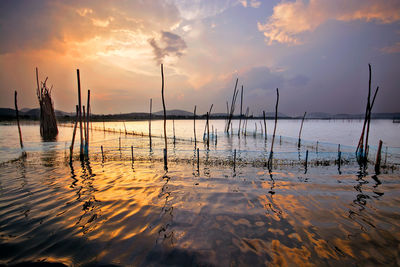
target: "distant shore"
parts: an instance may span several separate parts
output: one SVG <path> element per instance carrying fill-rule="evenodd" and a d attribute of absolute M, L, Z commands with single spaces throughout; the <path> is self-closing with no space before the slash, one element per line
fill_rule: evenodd
<path fill-rule="evenodd" d="M 91 114 L 91 121 L 138 121 L 149 120 L 151 114 L 143 112 L 133 112 L 135 113 L 115 114 Z M 333 114 L 317 112 L 315 113 L 311 113 L 307 115 L 306 119 L 327 120 L 347 120 L 356 119 L 354 120 L 364 119 L 364 114 Z M 193 119 L 193 113 L 181 110 L 167 110 L 167 120 L 182 120 Z M 22 109 L 19 113 L 20 119 L 24 120 L 33 121 L 39 120 L 39 109 Z M 396 122 L 400 120 L 400 112 L 396 113 L 372 113 L 371 119 L 383 119 L 392 120 Z M 0 121 L 12 121 L 16 119 L 15 110 L 7 108 L 0 108 Z M 66 121 L 66 122 L 75 120 L 75 114 L 56 110 L 56 114 L 57 120 L 61 122 Z M 225 120 L 228 116 L 223 113 L 214 113 L 216 114 L 211 114 L 210 119 L 217 120 Z M 278 112 L 278 119 L 296 120 L 302 118 L 299 116 L 289 116 Z M 159 111 L 151 115 L 152 120 L 163 120 L 163 113 Z M 266 120 L 274 119 L 274 113 L 266 113 Z M 263 116 L 250 115 L 247 119 L 263 119 Z M 197 119 L 206 119 L 206 114 L 195 115 Z M 240 119 L 240 115 L 235 115 L 232 119 Z M 245 118 L 244 114 L 241 119 Z"/>

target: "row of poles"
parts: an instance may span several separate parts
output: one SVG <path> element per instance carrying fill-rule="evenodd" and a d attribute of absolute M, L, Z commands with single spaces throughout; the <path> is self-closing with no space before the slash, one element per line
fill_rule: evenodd
<path fill-rule="evenodd" d="M 89 142 L 90 136 L 89 131 L 90 113 L 91 115 L 90 102 L 90 89 L 88 92 L 86 111 L 84 104 L 82 107 L 81 92 L 80 73 L 78 68 L 77 70 L 78 98 L 78 105 L 76 105 L 76 118 L 73 131 L 72 140 L 70 148 L 70 159 L 72 162 L 76 131 L 79 123 L 80 135 L 80 159 L 82 160 L 89 155 Z M 371 66 L 369 63 L 369 87 L 366 111 L 365 116 L 362 133 L 357 148 L 356 152 L 359 162 L 366 163 L 368 155 L 368 140 L 371 116 L 372 109 L 379 87 L 377 87 L 371 103 Z M 161 88 L 164 123 L 164 140 L 165 146 L 163 151 L 164 157 L 164 166 L 167 171 L 167 145 L 166 122 L 166 109 L 164 93 L 164 79 L 163 64 L 161 64 L 161 72 L 162 84 Z M 229 112 L 227 116 L 227 122 L 225 130 L 229 135 L 229 130 L 232 125 L 232 120 L 235 108 L 235 105 L 238 93 L 237 87 L 238 79 L 236 79 L 230 110 L 227 103 L 227 109 Z M 273 149 L 275 138 L 277 123 L 277 119 L 279 99 L 279 88 L 276 89 L 277 96 L 275 110 L 274 128 L 269 156 L 267 164 L 270 171 L 272 167 Z M 22 135 L 19 120 L 17 101 L 17 91 L 15 91 L 15 103 L 17 122 L 21 148 L 23 152 L 23 156 L 27 156 L 23 146 Z M 203 140 L 207 129 L 207 149 L 209 149 L 210 134 L 209 119 L 213 105 L 211 105 L 210 111 L 206 113 L 206 122 Z M 375 172 L 380 173 L 381 157 L 382 142 L 380 139 L 375 164 Z M 152 99 L 150 99 L 149 139 L 151 150 L 152 144 L 151 126 L 152 106 Z M 196 105 L 194 108 L 194 135 L 195 149 L 197 144 L 196 129 Z M 240 139 L 243 96 L 243 87 L 242 85 L 241 96 L 241 111 L 239 125 L 238 135 Z M 298 141 L 298 149 L 301 145 L 301 134 L 306 113 L 302 118 Z M 340 144 L 338 147 L 338 165 L 340 170 L 341 158 Z M 267 138 L 265 112 L 263 110 L 265 138 Z M 308 151 L 307 149 L 305 165 L 307 170 L 308 158 Z M 174 141 L 174 145 L 176 140 L 175 135 L 175 125 L 173 121 Z M 234 151 L 234 163 L 236 160 L 236 148 Z M 133 159 L 133 145 L 132 148 L 132 161 Z M 127 133 L 126 128 L 124 124 L 126 135 Z M 246 114 L 249 114 L 247 108 Z M 215 138 L 215 143 L 217 142 L 217 138 Z M 101 148 L 103 155 L 103 146 Z M 212 131 L 214 136 L 214 129 Z"/>

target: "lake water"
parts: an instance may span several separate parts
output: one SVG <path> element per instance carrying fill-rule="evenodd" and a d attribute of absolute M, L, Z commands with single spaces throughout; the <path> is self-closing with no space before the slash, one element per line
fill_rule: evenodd
<path fill-rule="evenodd" d="M 165 171 L 163 159 L 162 121 L 152 121 L 152 149 L 149 149 L 148 122 L 115 122 L 106 122 L 104 127 L 111 130 L 103 133 L 103 123 L 94 123 L 90 136 L 91 143 L 89 160 L 79 162 L 79 130 L 73 163 L 69 163 L 69 151 L 72 129 L 69 124 L 59 128 L 60 134 L 55 142 L 42 142 L 37 124 L 23 124 L 22 131 L 27 157 L 16 160 L 20 155 L 18 133 L 15 125 L 0 126 L 0 252 L 0 264 L 12 264 L 41 261 L 62 263 L 66 265 L 109 264 L 120 266 L 158 266 L 163 265 L 186 266 L 211 265 L 217 266 L 276 265 L 400 265 L 400 125 L 384 120 L 372 121 L 370 137 L 370 161 L 374 162 L 376 145 L 380 139 L 384 142 L 383 159 L 388 166 L 376 175 L 371 162 L 366 170 L 360 169 L 354 158 L 354 153 L 362 127 L 362 121 L 335 121 L 305 120 L 300 150 L 297 145 L 300 120 L 279 120 L 274 147 L 274 164 L 271 173 L 265 166 L 271 144 L 273 121 L 267 121 L 268 140 L 260 133 L 260 121 L 248 121 L 247 136 L 237 137 L 237 120 L 232 135 L 223 134 L 224 121 L 211 121 L 211 125 L 218 130 L 217 136 L 212 136 L 208 150 L 203 138 L 204 121 L 196 121 L 199 156 L 199 165 L 193 139 L 193 121 L 174 121 L 176 139 L 174 143 L 172 121 L 168 121 L 168 167 Z M 339 169 L 336 164 L 338 144 L 340 144 L 344 162 Z M 304 164 L 307 149 L 310 161 L 307 170 Z M 125 135 L 125 126 L 128 133 L 134 131 L 140 135 Z"/>

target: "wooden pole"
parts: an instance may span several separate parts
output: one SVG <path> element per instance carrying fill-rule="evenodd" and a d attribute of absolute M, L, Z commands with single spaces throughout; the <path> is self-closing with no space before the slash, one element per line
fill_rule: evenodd
<path fill-rule="evenodd" d="M 246 111 L 245 120 L 244 125 L 245 123 L 244 132 L 245 137 L 247 134 L 247 127 L 248 119 L 249 111 L 249 107 L 247 107 Z"/>
<path fill-rule="evenodd" d="M 127 133 L 125 121 L 123 121 L 124 128 L 125 134 L 126 136 L 127 134 Z"/>
<path fill-rule="evenodd" d="M 265 140 L 267 140 L 267 134 L 266 119 L 266 115 L 264 109 L 263 111 L 263 116 L 264 126 L 264 130 Z"/>
<path fill-rule="evenodd" d="M 277 96 L 275 110 L 275 117 L 274 128 L 272 140 L 271 146 L 270 153 L 268 161 L 268 166 L 270 170 L 272 169 L 272 165 L 273 149 L 275 137 L 276 132 L 277 120 L 278 107 L 279 101 L 279 92 L 278 87 L 276 90 Z"/>
<path fill-rule="evenodd" d="M 83 112 L 82 119 L 83 123 L 84 133 L 84 155 L 88 154 L 86 152 L 87 145 L 86 142 L 87 144 L 87 139 L 86 124 L 86 116 L 85 107 L 84 105 L 82 106 Z"/>
<path fill-rule="evenodd" d="M 88 155 L 89 151 L 89 137 L 90 133 L 89 131 L 90 115 L 90 90 L 88 90 L 87 107 L 87 118 L 86 116 L 87 122 L 86 139 L 86 155 Z"/>
<path fill-rule="evenodd" d="M 101 144 L 101 148 L 102 160 L 104 163 L 104 155 L 103 151 L 103 147 Z"/>
<path fill-rule="evenodd" d="M 121 137 L 119 137 L 119 151 L 121 151 Z"/>
<path fill-rule="evenodd" d="M 375 171 L 378 175 L 380 172 L 381 160 L 381 156 L 382 142 L 383 144 L 382 140 L 379 140 L 379 142 L 376 158 L 375 169 Z"/>
<path fill-rule="evenodd" d="M 132 145 L 131 148 L 131 156 L 132 166 L 134 162 L 133 146 Z"/>
<path fill-rule="evenodd" d="M 197 171 L 199 171 L 199 148 L 197 148 Z"/>
<path fill-rule="evenodd" d="M 231 126 L 231 122 L 233 115 L 235 107 L 235 105 L 237 94 L 238 93 L 237 90 L 238 79 L 237 77 L 234 90 L 231 104 L 229 116 L 228 121 L 226 132 L 229 132 L 229 127 Z"/>
<path fill-rule="evenodd" d="M 76 120 L 74 126 L 72 138 L 72 140 L 70 148 L 70 161 L 72 161 L 73 155 L 73 149 L 75 140 L 76 130 L 79 119 L 79 108 L 77 104 L 76 107 Z"/>
<path fill-rule="evenodd" d="M 305 165 L 305 169 L 307 172 L 308 164 L 308 150 L 306 150 L 306 154 Z"/>
<path fill-rule="evenodd" d="M 174 146 L 176 143 L 175 128 L 175 124 L 173 119 L 173 140 Z"/>
<path fill-rule="evenodd" d="M 209 136 L 210 138 L 209 131 L 209 114 L 207 111 L 206 116 L 207 123 L 206 121 L 207 129 L 207 149 L 209 149 Z"/>
<path fill-rule="evenodd" d="M 234 149 L 234 158 L 233 162 L 234 172 L 236 171 L 236 149 Z"/>
<path fill-rule="evenodd" d="M 19 114 L 17 102 L 17 92 L 15 89 L 15 104 L 16 116 L 18 129 L 20 144 L 22 151 L 23 149 L 22 154 L 24 156 L 26 156 L 26 152 L 24 150 L 23 142 L 19 119 Z"/>
<path fill-rule="evenodd" d="M 242 84 L 241 93 L 241 97 L 240 112 L 240 118 L 239 123 L 238 134 L 238 138 L 240 138 L 241 124 L 241 122 L 243 114 L 242 108 L 243 102 L 243 86 Z"/>
<path fill-rule="evenodd" d="M 194 125 L 194 135 L 195 149 L 197 145 L 196 142 L 197 144 L 196 131 L 196 106 L 195 104 L 194 111 L 194 115 L 193 119 Z"/>
<path fill-rule="evenodd" d="M 338 146 L 338 167 L 340 170 L 341 164 L 341 156 L 340 143 Z"/>
<path fill-rule="evenodd" d="M 80 75 L 79 69 L 77 69 L 77 73 L 78 91 L 78 97 L 79 115 L 80 133 L 80 142 L 81 140 L 80 149 L 80 158 L 83 159 L 84 151 L 83 152 L 84 147 L 83 145 L 84 145 L 83 137 L 82 120 L 81 95 Z"/>
<path fill-rule="evenodd" d="M 165 143 L 164 154 L 164 168 L 167 172 L 168 167 L 167 166 L 167 142 L 166 125 L 166 110 L 164 94 L 164 77 L 163 68 L 163 64 L 161 64 L 161 68 L 162 84 L 162 102 L 163 106 L 164 122 L 164 139 Z"/>
<path fill-rule="evenodd" d="M 152 99 L 150 99 L 150 109 L 149 124 L 149 144 L 151 150 L 152 147 L 152 141 L 151 132 L 151 128 L 152 112 Z"/>
<path fill-rule="evenodd" d="M 305 112 L 302 119 L 301 124 L 300 130 L 299 130 L 298 145 L 298 149 L 300 149 L 301 143 L 301 134 L 303 126 L 304 121 L 306 114 L 306 112 Z"/>
<path fill-rule="evenodd" d="M 163 64 L 161 64 L 161 68 L 162 84 L 162 102 L 163 106 L 164 124 L 164 132 L 165 150 L 165 155 L 167 155 L 167 142 L 166 125 L 166 110 L 164 94 L 164 77 L 163 68 Z"/>

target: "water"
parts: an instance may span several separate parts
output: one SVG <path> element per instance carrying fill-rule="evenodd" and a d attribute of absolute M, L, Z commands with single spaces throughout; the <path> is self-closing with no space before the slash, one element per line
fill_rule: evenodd
<path fill-rule="evenodd" d="M 254 121 L 248 121 L 248 137 L 227 136 L 222 133 L 224 121 L 211 122 L 218 129 L 217 146 L 213 141 L 208 151 L 204 143 L 200 143 L 199 167 L 194 149 L 192 121 L 175 121 L 176 142 L 169 138 L 168 149 L 168 171 L 164 170 L 162 150 L 164 140 L 158 136 L 162 133 L 162 121 L 155 121 L 153 125 L 153 148 L 150 152 L 148 137 L 125 135 L 122 122 L 106 123 L 106 128 L 118 129 L 116 133 L 90 132 L 92 141 L 89 161 L 80 162 L 77 158 L 70 165 L 68 150 L 72 128 L 60 126 L 60 134 L 56 142 L 41 142 L 38 125 L 26 125 L 22 127 L 28 158 L 10 161 L 20 155 L 19 142 L 15 125 L 0 125 L 1 140 L 0 191 L 0 263 L 7 264 L 39 261 L 56 262 L 68 265 L 100 264 L 152 266 L 166 265 L 185 266 L 209 265 L 222 266 L 269 265 L 400 265 L 400 177 L 398 168 L 399 126 L 388 121 L 373 121 L 370 141 L 373 145 L 381 138 L 390 151 L 388 160 L 392 167 L 383 169 L 381 174 L 376 175 L 371 164 L 365 172 L 352 160 L 361 126 L 360 121 L 306 121 L 304 125 L 302 147 L 297 151 L 298 121 L 278 121 L 278 132 L 282 140 L 277 137 L 274 150 L 277 158 L 291 158 L 284 164 L 276 163 L 271 173 L 263 165 L 269 152 L 271 137 L 266 142 L 259 132 L 254 138 Z M 342 144 L 344 152 L 350 160 L 339 169 L 333 162 L 324 166 L 311 164 L 306 173 L 303 162 L 305 149 L 310 149 L 310 154 L 320 159 L 336 157 L 338 143 Z M 147 133 L 148 122 L 126 122 L 126 130 Z M 198 122 L 198 140 L 203 141 L 204 122 Z M 237 165 L 233 168 L 233 149 L 237 149 Z M 168 122 L 168 136 L 172 136 L 172 123 Z M 103 123 L 93 123 L 93 127 L 103 128 Z M 319 153 L 315 152 L 316 140 L 319 140 Z M 134 149 L 134 162 L 131 157 L 131 145 Z M 268 122 L 268 132 L 272 130 L 272 123 Z M 100 144 L 105 150 L 101 157 Z"/>

